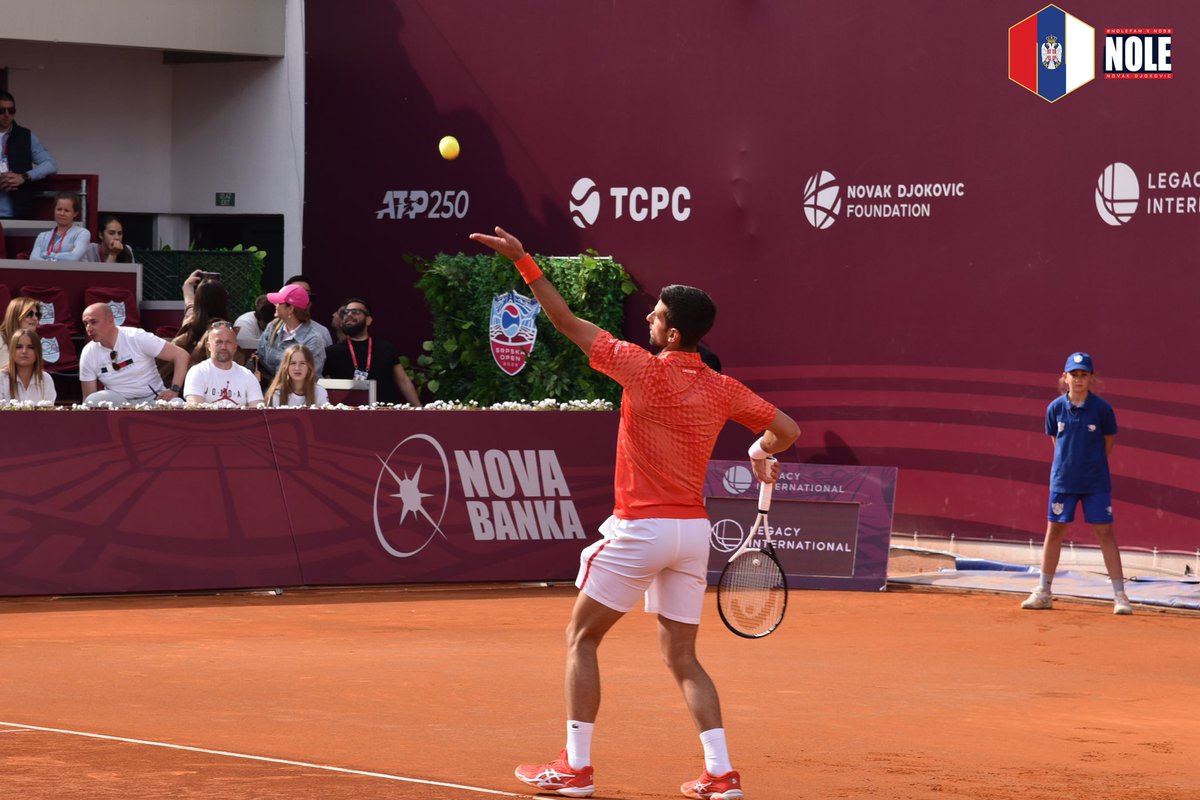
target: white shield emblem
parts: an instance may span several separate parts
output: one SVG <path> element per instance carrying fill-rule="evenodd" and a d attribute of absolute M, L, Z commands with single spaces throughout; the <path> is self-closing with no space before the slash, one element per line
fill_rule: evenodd
<path fill-rule="evenodd" d="M 39 325 L 43 326 L 53 324 L 55 323 L 55 311 L 54 304 L 43 302 L 40 307 L 41 309 L 41 315 Z"/>
<path fill-rule="evenodd" d="M 1095 432 L 1096 430 L 1096 425 L 1094 424 L 1090 424 L 1087 426 L 1089 432 Z"/>
<path fill-rule="evenodd" d="M 489 330 L 491 349 L 495 362 L 507 375 L 514 376 L 524 368 L 537 338 L 536 316 L 540 310 L 540 304 L 536 300 L 512 291 L 493 297 Z"/>
<path fill-rule="evenodd" d="M 1055 70 L 1062 66 L 1063 46 L 1054 35 L 1050 35 L 1041 46 L 1041 62 L 1044 67 L 1049 70 Z"/>
<path fill-rule="evenodd" d="M 60 357 L 60 349 L 58 341 L 52 338 L 43 338 L 41 341 L 43 359 L 46 364 L 53 364 L 57 363 Z"/>
<path fill-rule="evenodd" d="M 109 301 L 107 304 L 112 312 L 115 323 L 119 326 L 124 325 L 126 317 L 125 302 Z"/>
<path fill-rule="evenodd" d="M 1052 506 L 1052 513 L 1057 516 L 1057 515 L 1061 515 L 1064 509 L 1064 505 L 1061 503 L 1053 503 Z"/>
<path fill-rule="evenodd" d="M 1059 421 L 1057 424 L 1057 432 L 1062 433 L 1065 429 L 1065 422 Z"/>

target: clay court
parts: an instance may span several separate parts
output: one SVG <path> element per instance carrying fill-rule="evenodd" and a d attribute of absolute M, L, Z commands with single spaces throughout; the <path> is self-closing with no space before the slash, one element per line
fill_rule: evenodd
<path fill-rule="evenodd" d="M 63 798 L 432 798 L 447 800 L 528 795 L 510 775 L 516 762 L 552 759 L 563 743 L 562 677 L 563 635 L 573 587 L 305 590 L 272 595 L 3 600 L 0 605 L 5 680 L 0 691 L 0 763 L 5 797 L 39 800 Z M 1156 800 L 1198 797 L 1200 752 L 1197 615 L 1140 608 L 1134 617 L 1113 617 L 1107 603 L 1062 602 L 1050 612 L 1020 612 L 1015 595 L 921 589 L 882 592 L 793 592 L 785 626 L 764 641 L 744 641 L 729 634 L 718 621 L 711 592 L 700 639 L 701 654 L 721 690 L 735 765 L 743 771 L 747 798 L 1134 798 Z M 635 612 L 615 628 L 601 652 L 605 695 L 596 738 L 597 797 L 638 799 L 676 797 L 678 784 L 701 768 L 701 750 L 677 689 L 656 655 L 653 617 Z"/>

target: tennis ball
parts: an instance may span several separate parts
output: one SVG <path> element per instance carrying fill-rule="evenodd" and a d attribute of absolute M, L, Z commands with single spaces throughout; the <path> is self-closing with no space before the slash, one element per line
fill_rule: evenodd
<path fill-rule="evenodd" d="M 438 147 L 441 156 L 446 160 L 453 160 L 457 158 L 460 152 L 460 146 L 458 140 L 453 136 L 444 136 L 440 141 Z"/>

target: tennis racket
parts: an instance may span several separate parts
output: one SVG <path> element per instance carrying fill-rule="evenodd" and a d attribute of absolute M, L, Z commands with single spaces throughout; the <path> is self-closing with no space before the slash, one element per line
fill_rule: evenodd
<path fill-rule="evenodd" d="M 773 632 L 782 622 L 787 604 L 787 588 L 786 577 L 773 548 L 768 517 L 774 484 L 763 483 L 760 488 L 757 517 L 745 540 L 723 568 L 717 587 L 717 605 L 721 619 L 731 632 L 744 638 L 762 638 Z M 755 537 L 760 531 L 766 540 L 761 548 L 754 546 Z"/>

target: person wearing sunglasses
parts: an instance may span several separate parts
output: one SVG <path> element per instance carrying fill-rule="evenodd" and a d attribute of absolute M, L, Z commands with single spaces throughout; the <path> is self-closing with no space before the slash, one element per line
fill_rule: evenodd
<path fill-rule="evenodd" d="M 27 297 L 16 297 L 10 301 L 4 315 L 3 321 L 0 325 L 0 369 L 8 363 L 9 353 L 8 343 L 15 334 L 21 331 L 34 331 L 40 326 L 41 305 L 38 300 Z"/>
<path fill-rule="evenodd" d="M 143 329 L 116 325 L 111 308 L 105 303 L 96 303 L 84 309 L 83 320 L 86 333 L 91 340 L 84 347 L 80 356 L 79 374 L 84 401 L 88 405 L 107 403 L 114 405 L 130 405 L 149 404 L 159 400 L 168 401 L 175 405 L 183 405 L 182 386 L 188 369 L 189 353 Z M 155 358 L 170 362 L 173 366 L 171 386 L 165 387 L 155 363 Z"/>
<path fill-rule="evenodd" d="M 0 91 L 0 218 L 30 219 L 33 214 L 33 183 L 58 172 L 58 166 L 53 156 L 30 130 L 15 123 L 16 105 L 13 95 L 5 91 Z"/>
<path fill-rule="evenodd" d="M 373 317 L 366 302 L 359 298 L 349 298 L 339 309 L 344 340 L 328 348 L 326 355 L 325 375 L 330 378 L 363 380 L 376 380 L 377 402 L 399 405 L 405 403 L 415 407 L 421 406 L 418 394 L 395 349 L 389 342 L 369 335 Z"/>

